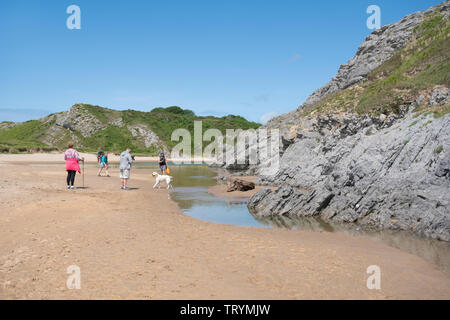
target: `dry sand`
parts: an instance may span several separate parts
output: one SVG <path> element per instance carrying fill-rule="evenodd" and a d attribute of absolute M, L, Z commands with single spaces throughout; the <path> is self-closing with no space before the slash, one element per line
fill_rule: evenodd
<path fill-rule="evenodd" d="M 59 163 L 64 160 L 64 155 L 60 152 L 54 152 L 52 153 L 36 153 L 30 154 L 26 153 L 22 154 L 0 154 L 0 162 L 11 162 L 15 163 L 22 162 L 45 163 Z M 155 162 L 159 161 L 159 157 L 145 156 L 136 156 L 135 158 L 136 162 Z M 80 153 L 80 157 L 84 157 L 86 163 L 97 163 L 97 158 L 96 154 L 84 153 Z M 110 153 L 108 157 L 109 162 L 119 162 L 121 156 Z M 193 158 L 191 161 L 212 161 L 206 158 L 200 159 Z M 169 157 L 166 159 L 169 161 L 183 161 L 178 159 L 169 159 Z"/>
<path fill-rule="evenodd" d="M 130 185 L 134 190 L 121 192 L 117 169 L 112 169 L 112 178 L 95 177 L 97 166 L 87 166 L 85 180 L 86 189 L 65 190 L 64 163 L 42 164 L 43 155 L 27 158 L 30 162 L 15 162 L 16 156 L 0 156 L 0 299 L 269 299 L 450 299 L 450 279 L 433 265 L 418 257 L 369 239 L 340 234 L 241 227 L 213 224 L 184 216 L 165 190 L 154 191 L 150 188 L 154 181 L 145 169 L 133 169 Z M 382 271 L 381 290 L 368 290 L 366 286 L 368 275 L 366 271 L 369 265 L 378 265 Z M 66 288 L 67 268 L 75 264 L 81 268 L 81 290 L 71 290 Z M 77 175 L 76 184 L 80 186 L 81 178 Z"/>

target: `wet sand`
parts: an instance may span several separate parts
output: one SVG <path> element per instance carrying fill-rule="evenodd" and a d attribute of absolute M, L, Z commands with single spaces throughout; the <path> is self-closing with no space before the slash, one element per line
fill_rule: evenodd
<path fill-rule="evenodd" d="M 14 157 L 3 154 L 0 158 L 0 299 L 450 299 L 450 279 L 435 266 L 418 257 L 369 239 L 336 233 L 323 233 L 294 230 L 265 229 L 212 224 L 183 215 L 175 203 L 169 199 L 167 190 L 152 190 L 154 179 L 149 177 L 150 169 L 133 169 L 129 186 L 136 189 L 121 192 L 117 168 L 112 168 L 110 178 L 96 176 L 97 166 L 87 165 L 85 175 L 85 189 L 65 190 L 64 163 L 41 164 L 41 159 L 29 157 L 27 162 L 16 162 Z M 81 268 L 81 290 L 71 290 L 66 288 L 67 268 L 75 264 Z M 368 290 L 366 267 L 377 264 L 381 269 L 381 290 Z M 80 186 L 81 180 L 77 174 L 76 185 Z"/>

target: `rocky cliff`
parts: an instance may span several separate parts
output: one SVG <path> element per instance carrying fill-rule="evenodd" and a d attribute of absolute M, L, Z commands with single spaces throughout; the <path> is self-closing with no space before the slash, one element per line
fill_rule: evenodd
<path fill-rule="evenodd" d="M 374 229 L 406 230 L 427 237 L 450 242 L 450 117 L 449 90 L 450 80 L 449 1 L 425 11 L 409 15 L 399 22 L 374 32 L 364 42 L 353 59 L 346 65 L 341 67 L 337 75 L 324 87 L 313 93 L 300 109 L 274 119 L 266 127 L 281 129 L 282 135 L 281 166 L 274 176 L 260 176 L 259 183 L 276 187 L 262 190 L 251 198 L 248 204 L 250 211 L 257 216 L 292 216 L 315 217 L 334 223 L 346 223 Z M 250 172 L 259 173 L 259 167 L 247 167 Z"/>
<path fill-rule="evenodd" d="M 445 2 L 440 6 L 431 8 L 423 12 L 416 12 L 405 17 L 399 22 L 389 25 L 384 26 L 370 34 L 361 45 L 358 49 L 355 55 L 347 64 L 341 65 L 338 72 L 334 78 L 324 86 L 320 88 L 310 95 L 303 105 L 299 108 L 305 108 L 319 101 L 327 95 L 339 91 L 366 80 L 370 73 L 389 59 L 400 49 L 406 46 L 415 28 L 423 22 L 425 17 L 433 13 L 440 12 L 447 20 L 450 15 L 450 2 Z"/>

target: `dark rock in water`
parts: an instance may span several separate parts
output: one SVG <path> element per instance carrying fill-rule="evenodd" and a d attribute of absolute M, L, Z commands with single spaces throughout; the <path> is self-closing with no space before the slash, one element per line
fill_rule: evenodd
<path fill-rule="evenodd" d="M 254 190 L 255 188 L 255 184 L 252 182 L 245 181 L 240 179 L 235 179 L 228 183 L 228 185 L 227 192 L 242 191 L 246 192 L 244 191 Z"/>

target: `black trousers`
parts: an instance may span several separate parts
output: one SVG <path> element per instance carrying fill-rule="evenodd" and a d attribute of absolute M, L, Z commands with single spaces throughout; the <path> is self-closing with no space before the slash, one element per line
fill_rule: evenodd
<path fill-rule="evenodd" d="M 67 173 L 67 185 L 69 185 L 73 186 L 74 184 L 75 177 L 76 173 L 76 171 L 72 170 L 68 170 Z"/>

